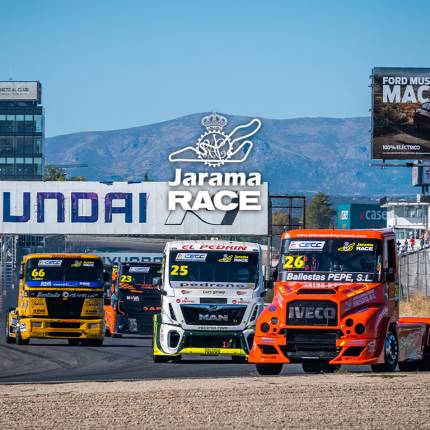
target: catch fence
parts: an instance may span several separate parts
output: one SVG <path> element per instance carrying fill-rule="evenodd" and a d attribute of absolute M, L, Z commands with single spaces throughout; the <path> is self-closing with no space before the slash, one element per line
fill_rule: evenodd
<path fill-rule="evenodd" d="M 399 259 L 400 279 L 400 292 L 401 298 L 407 299 L 411 296 L 418 294 L 422 295 L 426 297 L 430 297 L 430 249 L 426 248 L 412 253 L 404 254 L 400 255 Z"/>

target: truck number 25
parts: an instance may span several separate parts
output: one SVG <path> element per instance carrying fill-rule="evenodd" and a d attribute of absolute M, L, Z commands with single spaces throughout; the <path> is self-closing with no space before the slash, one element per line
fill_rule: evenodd
<path fill-rule="evenodd" d="M 176 265 L 172 265 L 170 274 L 173 276 L 185 276 L 189 273 L 187 265 L 180 265 L 182 266 Z"/>

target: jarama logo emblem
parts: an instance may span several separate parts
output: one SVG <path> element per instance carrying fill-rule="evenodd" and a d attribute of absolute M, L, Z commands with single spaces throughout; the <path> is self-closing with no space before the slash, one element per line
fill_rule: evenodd
<path fill-rule="evenodd" d="M 228 134 L 224 132 L 224 127 L 228 124 L 228 120 L 224 116 L 214 113 L 202 118 L 201 123 L 207 130 L 198 139 L 194 146 L 189 146 L 174 152 L 169 155 L 169 161 L 174 162 L 192 162 L 203 163 L 214 168 L 229 163 L 241 163 L 246 161 L 254 143 L 248 139 L 257 133 L 261 127 L 261 121 L 258 119 L 253 119 L 246 124 L 240 125 L 236 127 Z"/>

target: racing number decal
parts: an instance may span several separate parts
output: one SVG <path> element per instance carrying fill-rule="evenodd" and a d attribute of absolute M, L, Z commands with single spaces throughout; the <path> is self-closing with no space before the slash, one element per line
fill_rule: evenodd
<path fill-rule="evenodd" d="M 43 278 L 45 276 L 45 272 L 44 269 L 33 269 L 31 273 L 31 277 L 34 278 Z"/>
<path fill-rule="evenodd" d="M 127 283 L 131 283 L 132 281 L 132 276 L 128 275 L 122 275 L 121 278 L 121 282 Z"/>
<path fill-rule="evenodd" d="M 305 260 L 303 255 L 293 256 L 289 255 L 284 257 L 284 261 L 283 268 L 287 270 L 295 269 L 299 269 L 303 268 L 305 264 Z"/>
<path fill-rule="evenodd" d="M 180 265 L 182 266 L 176 265 L 172 265 L 170 274 L 173 276 L 185 276 L 189 273 L 187 265 Z"/>

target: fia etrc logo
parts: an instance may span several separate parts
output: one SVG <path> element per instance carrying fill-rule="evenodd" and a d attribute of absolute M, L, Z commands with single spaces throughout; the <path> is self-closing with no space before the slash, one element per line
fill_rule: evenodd
<path fill-rule="evenodd" d="M 249 138 L 256 134 L 261 127 L 261 121 L 258 119 L 252 119 L 249 123 L 237 126 L 229 133 L 224 132 L 224 129 L 229 122 L 224 116 L 214 113 L 202 118 L 201 123 L 207 130 L 198 139 L 194 146 L 189 146 L 174 152 L 169 155 L 169 161 L 174 162 L 194 162 L 203 163 L 208 166 L 214 167 L 218 167 L 228 163 L 241 163 L 246 161 L 253 146 L 253 142 Z"/>

